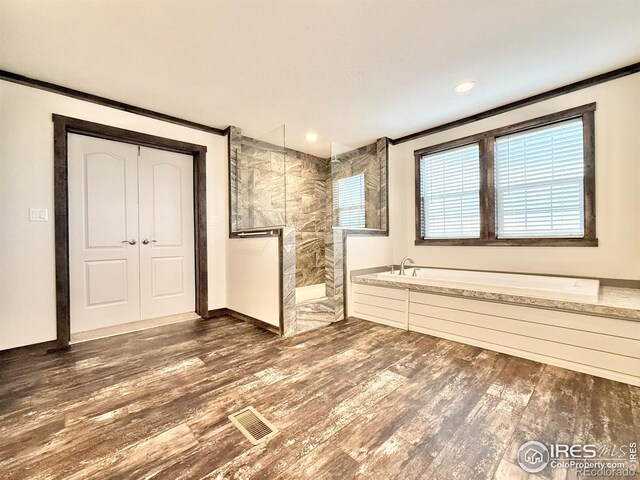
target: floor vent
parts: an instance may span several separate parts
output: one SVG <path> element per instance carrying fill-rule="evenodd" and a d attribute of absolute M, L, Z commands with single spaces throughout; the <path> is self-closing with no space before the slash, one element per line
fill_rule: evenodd
<path fill-rule="evenodd" d="M 278 430 L 272 425 L 257 411 L 252 407 L 248 407 L 228 417 L 232 422 L 249 440 L 254 446 L 265 441 L 277 434 Z"/>

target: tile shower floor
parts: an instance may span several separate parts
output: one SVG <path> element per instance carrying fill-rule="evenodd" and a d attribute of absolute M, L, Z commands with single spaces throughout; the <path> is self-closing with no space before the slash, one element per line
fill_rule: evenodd
<path fill-rule="evenodd" d="M 335 321 L 335 314 L 333 301 L 326 297 L 296 304 L 296 313 L 297 317 L 296 324 L 296 334 L 325 326 Z"/>

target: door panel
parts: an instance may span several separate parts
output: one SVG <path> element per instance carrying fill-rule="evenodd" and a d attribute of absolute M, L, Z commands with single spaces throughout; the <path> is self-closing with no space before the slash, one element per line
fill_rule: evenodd
<path fill-rule="evenodd" d="M 71 318 L 71 333 L 79 332 L 138 320 L 140 316 L 139 285 L 139 246 L 122 242 L 126 240 L 138 240 L 138 223 L 137 146 L 104 140 L 70 133 L 68 145 L 69 223 L 69 251 Z"/>
<path fill-rule="evenodd" d="M 91 261 L 85 262 L 86 270 L 85 274 L 86 290 L 86 306 L 91 307 L 111 304 L 122 303 L 128 301 L 127 282 L 127 272 L 128 266 L 126 260 L 103 260 L 101 261 Z"/>
<path fill-rule="evenodd" d="M 152 218 L 151 229 L 151 236 L 158 241 L 154 246 L 179 247 L 184 246 L 182 236 L 183 216 L 182 205 L 185 192 L 183 192 L 182 170 L 176 166 L 165 162 L 151 165 L 153 197 L 151 209 Z"/>
<path fill-rule="evenodd" d="M 195 264 L 194 241 L 193 176 L 193 160 L 191 156 L 141 147 L 139 161 L 139 192 L 140 196 L 139 217 L 139 234 L 141 240 L 148 240 L 148 244 L 140 243 L 141 318 L 144 319 L 195 311 Z"/>
<path fill-rule="evenodd" d="M 152 298 L 156 299 L 164 296 L 184 294 L 184 261 L 183 257 L 169 257 L 159 258 L 152 258 L 152 279 L 153 283 Z"/>
<path fill-rule="evenodd" d="M 126 185 L 126 165 L 125 158 L 118 157 L 113 154 L 102 152 L 96 153 L 86 153 L 84 161 L 84 168 L 86 227 L 85 242 L 86 248 L 107 248 L 111 246 L 120 244 L 123 239 L 127 238 Z"/>

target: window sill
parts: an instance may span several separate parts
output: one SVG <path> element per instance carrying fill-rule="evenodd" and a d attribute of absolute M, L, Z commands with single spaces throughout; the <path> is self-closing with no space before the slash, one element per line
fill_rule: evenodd
<path fill-rule="evenodd" d="M 389 231 L 387 230 L 366 228 L 354 228 L 356 229 L 351 228 L 334 226 L 333 229 L 339 229 L 344 231 L 346 235 L 351 236 L 389 236 Z"/>
<path fill-rule="evenodd" d="M 424 239 L 420 238 L 415 240 L 415 246 L 510 246 L 533 247 L 598 247 L 598 239 L 576 238 L 530 238 L 508 239 L 472 239 L 468 238 L 460 239 Z"/>

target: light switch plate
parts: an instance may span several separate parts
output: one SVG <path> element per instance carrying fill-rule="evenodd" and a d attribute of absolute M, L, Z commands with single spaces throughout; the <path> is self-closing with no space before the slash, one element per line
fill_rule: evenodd
<path fill-rule="evenodd" d="M 48 220 L 48 209 L 34 208 L 29 208 L 29 221 L 47 222 Z"/>

